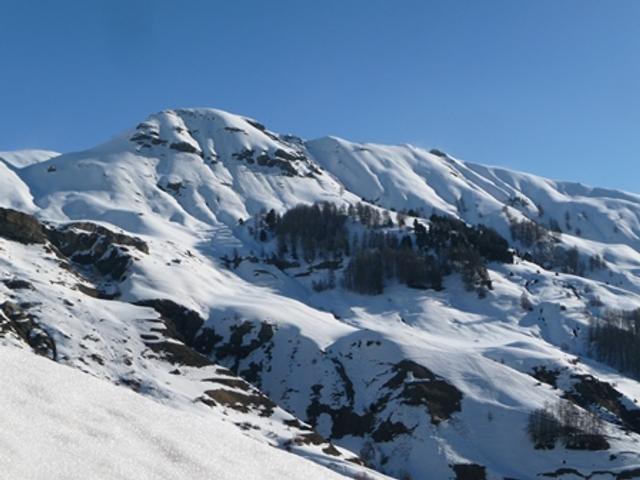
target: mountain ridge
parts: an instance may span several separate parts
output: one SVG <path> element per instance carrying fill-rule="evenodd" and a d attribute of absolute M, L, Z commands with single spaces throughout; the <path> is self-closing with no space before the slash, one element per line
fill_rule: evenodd
<path fill-rule="evenodd" d="M 252 423 L 253 437 L 275 444 L 352 475 L 376 475 L 349 462 L 357 455 L 380 472 L 399 478 L 421 478 L 428 472 L 436 478 L 528 478 L 539 474 L 571 479 L 567 465 L 584 475 L 606 470 L 610 478 L 622 478 L 640 465 L 640 458 L 632 453 L 640 440 L 636 422 L 640 383 L 592 356 L 591 324 L 610 310 L 632 311 L 640 307 L 640 196 L 588 187 L 466 162 L 413 147 L 354 143 L 332 137 L 310 140 L 274 133 L 255 120 L 208 108 L 162 111 L 94 149 L 60 155 L 0 174 L 7 187 L 0 194 L 0 207 L 24 211 L 70 240 L 62 246 L 51 239 L 36 247 L 0 238 L 5 260 L 0 263 L 0 302 L 10 325 L 27 316 L 49 335 L 59 352 L 58 360 L 115 383 L 121 382 L 161 402 L 185 408 L 198 399 L 239 424 Z M 494 233 L 507 242 L 514 261 L 481 261 L 468 289 L 464 261 L 452 260 L 442 276 L 442 288 L 411 288 L 394 276 L 385 277 L 379 294 L 355 293 L 342 284 L 356 253 L 293 242 L 275 226 L 299 205 L 328 204 L 336 205 L 335 215 L 346 227 L 347 251 L 382 238 L 408 238 L 413 248 L 438 227 L 473 240 Z M 531 412 L 559 401 L 603 418 L 608 449 L 537 448 L 526 435 Z M 223 368 L 231 373 L 217 373 L 223 393 L 206 394 L 204 371 Z M 146 242 L 148 253 L 134 249 L 119 234 Z M 257 392 L 273 403 L 273 416 L 261 417 L 266 405 Z M 103 273 L 97 268 L 105 262 L 125 267 Z M 10 343 L 20 345 L 31 337 L 13 333 Z M 200 366 L 180 364 L 201 357 L 212 363 Z M 33 288 L 11 288 L 15 279 L 27 282 Z M 247 408 L 237 401 L 248 396 L 255 405 Z"/>

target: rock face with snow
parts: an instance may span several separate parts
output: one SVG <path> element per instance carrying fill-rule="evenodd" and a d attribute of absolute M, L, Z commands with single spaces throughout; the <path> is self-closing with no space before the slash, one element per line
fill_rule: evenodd
<path fill-rule="evenodd" d="M 582 186 L 464 162 L 436 150 L 429 152 L 409 146 L 357 144 L 333 137 L 309 141 L 272 132 L 256 121 L 215 109 L 164 110 L 111 141 L 86 151 L 59 155 L 0 154 L 0 269 L 0 335 L 5 345 L 28 349 L 151 398 L 171 409 L 227 421 L 255 440 L 304 456 L 341 474 L 364 478 L 386 475 L 398 478 L 593 478 L 632 478 L 640 472 L 640 372 L 633 357 L 613 355 L 601 338 L 621 338 L 631 353 L 640 330 L 631 324 L 640 306 L 640 195 Z M 353 289 L 360 271 L 380 261 L 379 284 Z M 304 215 L 317 215 L 323 228 L 311 230 Z M 294 210 L 300 204 L 317 207 Z M 424 265 L 418 276 L 414 264 Z"/>

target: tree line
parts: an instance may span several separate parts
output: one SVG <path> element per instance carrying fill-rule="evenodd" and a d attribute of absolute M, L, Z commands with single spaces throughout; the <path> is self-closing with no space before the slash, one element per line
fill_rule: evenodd
<path fill-rule="evenodd" d="M 590 352 L 594 358 L 616 369 L 631 375 L 636 379 L 640 379 L 640 309 L 630 311 L 610 310 L 605 312 L 601 317 L 592 319 L 589 330 Z"/>
<path fill-rule="evenodd" d="M 606 269 L 606 263 L 600 255 L 595 254 L 584 260 L 576 247 L 568 248 L 561 245 L 559 233 L 557 231 L 549 230 L 543 226 L 529 219 L 518 220 L 510 217 L 510 232 L 513 241 L 518 242 L 524 249 L 518 249 L 518 254 L 526 260 L 537 264 L 548 270 L 556 269 L 569 274 L 584 276 L 586 272 Z"/>
<path fill-rule="evenodd" d="M 494 230 L 483 225 L 473 227 L 451 217 L 432 215 L 427 225 L 415 220 L 412 227 L 396 226 L 388 211 L 360 203 L 346 207 L 326 202 L 310 205 L 298 205 L 280 215 L 273 210 L 261 213 L 252 230 L 257 239 L 266 242 L 275 239 L 276 247 L 272 260 L 277 265 L 288 265 L 290 260 L 312 263 L 320 259 L 336 266 L 347 260 L 340 283 L 345 287 L 359 293 L 375 295 L 382 293 L 387 282 L 394 279 L 412 288 L 425 288 L 441 289 L 443 277 L 454 272 L 461 273 L 465 286 L 483 295 L 492 287 L 486 265 L 490 261 L 513 263 L 513 253 L 509 248 L 508 242 Z M 327 280 L 314 283 L 314 288 L 320 290 L 333 287 L 336 283 L 332 272 Z M 404 222 L 404 217 L 396 216 L 396 220 Z"/>
<path fill-rule="evenodd" d="M 566 448 L 595 450 L 606 449 L 610 446 L 604 437 L 604 428 L 602 420 L 595 414 L 579 408 L 568 400 L 559 400 L 555 403 L 546 403 L 544 407 L 533 411 L 529 416 L 527 427 L 527 432 L 536 449 L 553 449 L 558 441 L 562 441 Z"/>

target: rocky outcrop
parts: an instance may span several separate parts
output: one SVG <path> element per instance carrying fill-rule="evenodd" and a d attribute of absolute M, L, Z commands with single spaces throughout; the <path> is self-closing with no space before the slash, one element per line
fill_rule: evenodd
<path fill-rule="evenodd" d="M 197 313 L 170 300 L 162 299 L 152 299 L 137 302 L 136 305 L 150 307 L 160 314 L 160 318 L 154 321 L 153 335 L 143 339 L 148 347 L 167 361 L 173 364 L 200 367 L 213 364 L 213 362 L 193 348 L 194 340 L 204 321 Z"/>
<path fill-rule="evenodd" d="M 392 367 L 395 374 L 385 385 L 386 388 L 397 389 L 401 387 L 400 397 L 405 404 L 415 406 L 425 406 L 430 415 L 431 422 L 435 425 L 450 418 L 452 414 L 461 410 L 462 392 L 442 378 L 432 373 L 429 369 L 410 360 L 404 360 Z M 411 375 L 411 381 L 408 380 Z"/>
<path fill-rule="evenodd" d="M 180 152 L 189 153 L 195 154 L 202 157 L 203 155 L 202 151 L 201 151 L 189 143 L 187 142 L 182 141 L 178 142 L 170 143 L 169 148 Z"/>
<path fill-rule="evenodd" d="M 204 319 L 196 312 L 167 299 L 150 299 L 137 302 L 136 305 L 150 307 L 159 313 L 166 328 L 165 334 L 170 337 L 177 339 L 192 347 L 197 334 L 204 324 Z"/>
<path fill-rule="evenodd" d="M 34 217 L 28 214 L 14 210 L 5 208 L 0 208 L 0 237 L 2 237 L 25 244 L 41 244 L 46 242 L 47 238 L 45 230 L 40 222 Z"/>
<path fill-rule="evenodd" d="M 121 233 L 115 232 L 105 227 L 89 222 L 75 222 L 60 227 L 43 225 L 38 219 L 31 215 L 11 209 L 0 208 L 0 237 L 26 244 L 44 244 L 48 242 L 61 255 L 75 264 L 93 268 L 100 274 L 118 280 L 123 276 L 132 259 L 130 248 L 145 254 L 149 253 L 148 245 L 141 239 Z"/>
<path fill-rule="evenodd" d="M 46 329 L 37 322 L 37 317 L 28 311 L 36 305 L 25 303 L 19 304 L 7 301 L 0 305 L 0 335 L 4 335 L 8 333 L 12 333 L 16 335 L 31 347 L 35 353 L 44 356 L 53 360 L 57 360 L 57 351 L 55 341 Z"/>
<path fill-rule="evenodd" d="M 640 433 L 640 409 L 631 409 L 627 407 L 623 401 L 623 395 L 610 384 L 600 380 L 590 375 L 585 375 L 573 374 L 570 379 L 574 382 L 571 389 L 565 393 L 565 397 L 576 404 L 590 411 L 594 407 L 605 409 L 615 415 L 620 421 L 625 428 L 636 433 Z M 594 442 L 586 442 L 590 444 Z"/>
<path fill-rule="evenodd" d="M 121 233 L 114 232 L 102 226 L 87 222 L 76 222 L 57 228 L 47 229 L 47 237 L 50 241 L 63 255 L 74 263 L 83 266 L 95 268 L 99 274 L 118 280 L 124 275 L 132 259 L 131 248 L 145 254 L 149 252 L 148 245 L 141 239 Z"/>
<path fill-rule="evenodd" d="M 452 466 L 452 468 L 456 476 L 456 480 L 486 480 L 486 468 L 483 466 L 475 464 L 456 464 Z"/>

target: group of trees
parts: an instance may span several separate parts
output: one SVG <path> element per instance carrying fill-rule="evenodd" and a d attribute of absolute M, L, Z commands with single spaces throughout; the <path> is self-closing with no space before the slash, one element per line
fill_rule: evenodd
<path fill-rule="evenodd" d="M 512 239 L 520 244 L 524 249 L 518 251 L 519 255 L 527 261 L 531 261 L 547 269 L 551 269 L 558 265 L 563 265 L 567 259 L 563 258 L 565 250 L 558 246 L 559 240 L 557 233 L 548 230 L 543 226 L 535 222 L 528 219 L 517 220 L 512 218 L 510 224 L 510 230 Z M 572 265 L 567 267 L 572 270 Z"/>
<path fill-rule="evenodd" d="M 394 224 L 389 213 L 362 203 L 345 207 L 326 202 L 309 205 L 298 205 L 280 215 L 273 209 L 258 216 L 253 230 L 257 238 L 264 242 L 275 236 L 278 242 L 277 253 L 279 257 L 289 254 L 295 260 L 301 258 L 308 262 L 312 262 L 319 258 L 334 258 L 344 255 L 350 256 L 350 244 L 349 233 L 346 227 L 348 219 L 356 222 L 369 229 L 378 229 L 382 227 L 393 227 Z"/>
<path fill-rule="evenodd" d="M 401 238 L 392 233 L 384 232 L 366 232 L 359 238 L 355 237 L 352 248 L 353 252 L 344 271 L 343 284 L 347 289 L 366 294 L 379 294 L 383 292 L 385 280 L 394 278 L 412 288 L 432 288 L 438 290 L 442 288 L 442 278 L 445 273 L 441 264 L 432 255 L 414 248 L 410 235 L 405 235 Z"/>
<path fill-rule="evenodd" d="M 481 296 L 486 293 L 486 289 L 491 289 L 491 282 L 486 267 L 486 261 L 493 261 L 507 263 L 513 263 L 513 253 L 509 248 L 508 242 L 494 230 L 484 225 L 480 225 L 472 227 L 455 218 L 433 214 L 430 218 L 429 230 L 418 222 L 414 222 L 414 230 L 418 247 L 433 252 L 443 265 L 445 273 L 456 271 L 461 273 L 466 286 L 470 290 L 475 288 Z"/>
<path fill-rule="evenodd" d="M 450 249 L 454 250 L 459 248 L 466 249 L 472 248 L 481 256 L 487 260 L 508 263 L 513 263 L 513 253 L 509 248 L 508 242 L 493 229 L 484 225 L 470 226 L 458 219 L 434 214 L 430 218 L 430 226 L 428 232 L 425 227 L 420 228 L 413 224 L 416 231 L 416 241 L 424 246 L 434 248 L 438 250 Z"/>
<path fill-rule="evenodd" d="M 553 404 L 546 403 L 543 408 L 537 409 L 530 414 L 527 427 L 527 432 L 535 447 L 541 449 L 553 449 L 557 441 L 561 440 L 567 448 L 605 449 L 609 447 L 603 435 L 603 423 L 599 416 L 579 408 L 567 400 L 559 400 Z"/>
<path fill-rule="evenodd" d="M 629 311 L 607 311 L 599 318 L 593 319 L 589 329 L 589 334 L 591 353 L 597 360 L 607 364 L 621 371 L 628 373 L 634 377 L 640 380 L 640 309 Z"/>
<path fill-rule="evenodd" d="M 405 225 L 406 215 L 396 212 L 397 228 L 389 212 L 363 203 L 346 206 L 326 202 L 310 205 L 299 205 L 281 214 L 272 209 L 256 216 L 251 232 L 263 243 L 275 238 L 277 246 L 270 259 L 277 265 L 290 266 L 301 260 L 307 262 L 328 261 L 332 270 L 338 267 L 346 257 L 348 262 L 343 272 L 342 284 L 347 288 L 360 293 L 373 294 L 381 293 L 387 280 L 394 279 L 413 288 L 442 288 L 442 278 L 453 272 L 460 272 L 467 290 L 476 290 L 481 297 L 492 287 L 486 264 L 493 261 L 512 264 L 514 256 L 508 242 L 493 229 L 484 225 L 470 226 L 457 218 L 433 214 L 426 225 L 414 219 L 412 227 Z M 525 259 L 536 263 L 547 269 L 556 269 L 570 274 L 583 275 L 587 269 L 594 270 L 606 268 L 606 263 L 598 254 L 583 260 L 577 248 L 562 247 L 558 234 L 531 220 L 511 218 L 510 230 L 512 239 L 524 250 L 517 252 Z M 321 290 L 333 288 L 337 283 L 333 270 L 326 279 L 314 282 L 314 288 Z"/>
<path fill-rule="evenodd" d="M 594 271 L 606 268 L 606 262 L 597 254 L 591 256 L 585 263 L 576 247 L 568 248 L 561 245 L 557 231 L 547 229 L 543 226 L 529 219 L 518 220 L 511 218 L 510 228 L 512 239 L 524 247 L 524 251 L 519 251 L 520 256 L 541 266 L 546 269 L 557 269 L 565 273 L 584 276 L 587 269 Z"/>
<path fill-rule="evenodd" d="M 287 259 L 302 260 L 311 263 L 319 259 L 331 264 L 331 269 L 336 268 L 347 257 L 348 262 L 343 271 L 342 283 L 346 288 L 363 294 L 381 294 L 387 280 L 394 279 L 413 288 L 428 288 L 441 289 L 443 277 L 453 272 L 460 272 L 468 290 L 476 289 L 482 295 L 492 286 L 486 266 L 486 261 L 513 262 L 513 255 L 507 241 L 492 229 L 485 226 L 470 227 L 460 220 L 444 216 L 432 215 L 428 227 L 417 221 L 410 227 L 396 229 L 390 213 L 361 203 L 344 208 L 330 203 L 319 203 L 312 205 L 299 205 L 281 215 L 272 210 L 263 213 L 255 221 L 253 230 L 255 237 L 265 242 L 275 237 L 277 248 L 273 256 L 274 263 L 286 265 Z M 336 283 L 333 270 L 326 279 L 314 282 L 314 289 L 321 290 L 334 287 Z"/>
<path fill-rule="evenodd" d="M 305 205 L 299 205 L 289 210 L 282 217 L 273 210 L 269 211 L 265 217 L 265 226 L 277 239 L 277 253 L 280 258 L 289 253 L 294 260 L 301 258 L 308 262 L 313 262 L 320 256 L 325 258 L 334 257 L 344 254 L 349 255 L 349 242 L 346 224 L 349 217 L 345 208 L 339 208 L 334 204 L 327 202 L 321 204 Z"/>
<path fill-rule="evenodd" d="M 543 243 L 548 243 L 557 241 L 557 237 L 544 227 L 536 222 L 527 219 L 517 220 L 512 218 L 510 222 L 510 230 L 513 241 L 519 241 L 524 247 L 531 248 Z"/>

